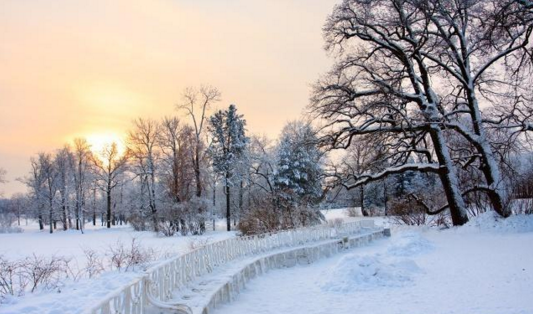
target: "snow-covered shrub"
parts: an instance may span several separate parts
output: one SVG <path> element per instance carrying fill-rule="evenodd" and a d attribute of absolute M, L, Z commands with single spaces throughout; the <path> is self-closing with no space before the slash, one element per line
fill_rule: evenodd
<path fill-rule="evenodd" d="M 136 238 L 132 238 L 132 239 L 129 245 L 125 245 L 123 242 L 119 241 L 114 245 L 109 247 L 109 251 L 107 254 L 111 264 L 111 268 L 120 271 L 127 271 L 131 269 L 134 270 L 136 266 L 140 266 L 144 265 L 152 260 L 155 252 L 153 250 L 145 249 L 143 248 Z"/>
<path fill-rule="evenodd" d="M 276 231 L 281 228 L 280 219 L 279 215 L 275 211 L 272 206 L 265 206 L 266 204 L 251 210 L 245 213 L 241 218 L 237 226 L 238 230 L 244 235 L 251 235 L 264 233 Z"/>
<path fill-rule="evenodd" d="M 210 238 L 192 238 L 188 240 L 188 249 L 191 251 L 195 250 L 201 247 L 205 246 L 210 242 Z"/>
<path fill-rule="evenodd" d="M 357 217 L 362 216 L 362 215 L 360 207 L 349 207 L 344 211 L 346 211 L 346 215 L 349 217 Z"/>
<path fill-rule="evenodd" d="M 426 212 L 422 207 L 411 200 L 394 200 L 389 203 L 389 215 L 393 216 L 394 221 L 401 224 L 412 225 L 424 225 L 426 222 Z"/>
<path fill-rule="evenodd" d="M 95 251 L 91 249 L 84 249 L 83 252 L 85 256 L 86 261 L 86 265 L 84 269 L 83 270 L 89 278 L 93 278 L 93 277 L 98 275 L 105 271 L 105 269 L 104 258 Z"/>
<path fill-rule="evenodd" d="M 161 234 L 168 237 L 174 236 L 179 230 L 180 220 L 183 216 L 181 210 L 177 204 L 169 204 L 159 209 L 159 225 L 158 229 Z"/>
<path fill-rule="evenodd" d="M 146 231 L 147 229 L 147 218 L 139 213 L 135 212 L 132 212 L 128 218 L 128 221 L 135 231 Z"/>
<path fill-rule="evenodd" d="M 37 288 L 41 288 L 45 290 L 52 290 L 58 288 L 62 280 L 67 277 L 67 270 L 65 266 L 69 264 L 65 258 L 53 256 L 49 257 L 38 256 L 34 254 L 30 257 L 27 257 L 22 263 L 21 267 L 23 275 L 27 278 L 31 293 L 34 292 Z"/>
<path fill-rule="evenodd" d="M 412 225 L 416 225 L 418 226 L 423 225 L 446 226 L 450 225 L 448 216 L 446 213 L 442 213 L 435 215 L 428 215 L 425 208 L 419 203 L 410 197 L 409 199 L 400 199 L 389 202 L 389 211 L 388 213 L 391 217 L 393 221 L 399 224 Z"/>
<path fill-rule="evenodd" d="M 328 226 L 333 227 L 340 227 L 344 223 L 344 219 L 340 218 L 336 218 L 332 220 L 329 220 L 328 222 Z"/>
<path fill-rule="evenodd" d="M 189 234 L 198 235 L 205 233 L 205 224 L 211 211 L 211 204 L 209 200 L 205 198 L 192 197 L 190 200 L 177 204 L 173 213 L 168 213 L 173 217 L 179 217 L 180 221 L 180 233 L 185 236 Z"/>
<path fill-rule="evenodd" d="M 0 304 L 4 298 L 9 295 L 14 296 L 18 296 L 23 295 L 28 282 L 27 278 L 23 276 L 22 269 L 23 264 L 19 261 L 11 261 L 0 255 Z"/>
<path fill-rule="evenodd" d="M 19 233 L 23 232 L 23 229 L 18 227 L 14 227 L 13 225 L 17 219 L 16 215 L 12 212 L 11 212 L 4 208 L 0 207 L 0 233 Z"/>
<path fill-rule="evenodd" d="M 366 210 L 368 214 L 368 216 L 372 217 L 377 216 L 383 215 L 384 213 L 384 209 L 375 205 L 370 205 Z"/>
<path fill-rule="evenodd" d="M 54 290 L 60 288 L 65 279 L 79 280 L 84 273 L 73 264 L 71 259 L 56 256 L 46 257 L 34 255 L 22 259 L 13 261 L 0 256 L 0 304 L 2 299 L 9 295 L 16 296 L 20 296 L 28 291 L 33 293 L 38 290 Z"/>
<path fill-rule="evenodd" d="M 25 231 L 22 228 L 14 226 L 4 227 L 5 226 L 0 226 L 0 234 L 5 233 L 21 233 Z"/>
<path fill-rule="evenodd" d="M 515 199 L 510 202 L 510 205 L 512 209 L 515 214 L 533 214 L 533 199 L 531 198 L 525 198 L 523 199 Z"/>

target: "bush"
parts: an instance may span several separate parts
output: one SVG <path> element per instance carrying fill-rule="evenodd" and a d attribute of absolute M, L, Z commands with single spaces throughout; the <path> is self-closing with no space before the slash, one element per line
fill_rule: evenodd
<path fill-rule="evenodd" d="M 400 199 L 389 202 L 389 214 L 395 218 L 393 218 L 396 222 L 401 223 L 408 225 L 425 225 L 427 221 L 427 215 L 425 209 L 419 204 L 415 200 L 409 199 Z"/>
<path fill-rule="evenodd" d="M 0 255 L 0 301 L 8 295 L 17 296 L 23 295 L 28 282 L 27 278 L 24 276 L 22 263 L 18 261 L 10 261 Z"/>
<path fill-rule="evenodd" d="M 188 240 L 188 247 L 190 251 L 192 251 L 204 246 L 205 246 L 212 240 L 209 238 L 193 238 Z"/>
<path fill-rule="evenodd" d="M 105 271 L 105 266 L 103 257 L 99 255 L 96 251 L 89 249 L 84 249 L 83 252 L 85 256 L 86 260 L 86 265 L 83 271 L 87 274 L 88 278 L 92 278 L 100 274 Z"/>
<path fill-rule="evenodd" d="M 279 230 L 281 226 L 280 220 L 278 214 L 274 211 L 272 207 L 265 206 L 251 210 L 245 213 L 238 223 L 237 227 L 240 232 L 244 235 L 252 235 L 264 233 L 273 232 Z"/>
<path fill-rule="evenodd" d="M 10 226 L 8 227 L 4 226 L 0 226 L 0 234 L 5 233 L 22 233 L 25 231 L 22 228 L 18 227 Z"/>
<path fill-rule="evenodd" d="M 531 198 L 525 198 L 523 199 L 515 199 L 510 202 L 510 205 L 512 209 L 515 214 L 533 214 L 533 199 Z"/>
<path fill-rule="evenodd" d="M 68 258 L 55 256 L 45 257 L 34 255 L 20 260 L 12 261 L 0 255 L 0 304 L 8 296 L 22 296 L 26 292 L 34 292 L 38 290 L 60 290 L 65 280 L 70 279 L 76 282 L 85 277 L 92 278 L 108 270 L 128 271 L 133 270 L 138 266 L 142 266 L 163 256 L 152 249 L 144 249 L 136 238 L 133 238 L 130 244 L 126 245 L 120 242 L 110 247 L 106 255 L 100 255 L 93 250 L 87 249 L 83 251 L 86 258 L 85 268 L 80 268 L 74 260 Z"/>
<path fill-rule="evenodd" d="M 114 245 L 109 247 L 109 251 L 107 254 L 110 260 L 111 268 L 120 271 L 124 270 L 127 271 L 131 269 L 134 270 L 136 266 L 141 266 L 151 261 L 156 254 L 153 250 L 145 249 L 139 243 L 136 238 L 132 238 L 130 245 L 127 246 L 123 243 L 119 241 Z"/>
<path fill-rule="evenodd" d="M 14 227 L 13 225 L 16 220 L 16 215 L 13 213 L 0 209 L 0 233 L 22 233 L 23 229 L 19 227 Z"/>
<path fill-rule="evenodd" d="M 428 215 L 424 207 L 415 200 L 411 198 L 407 199 L 402 199 L 391 201 L 389 204 L 389 214 L 396 223 L 408 225 L 415 225 L 417 226 L 424 225 L 449 226 L 449 218 L 447 214 L 443 213 L 435 215 Z"/>
<path fill-rule="evenodd" d="M 340 218 L 335 218 L 335 219 L 328 221 L 328 226 L 332 228 L 337 228 L 343 225 L 344 221 L 344 219 Z"/>
<path fill-rule="evenodd" d="M 360 207 L 349 207 L 344 211 L 346 211 L 346 215 L 349 217 L 358 217 L 362 216 L 362 215 Z"/>

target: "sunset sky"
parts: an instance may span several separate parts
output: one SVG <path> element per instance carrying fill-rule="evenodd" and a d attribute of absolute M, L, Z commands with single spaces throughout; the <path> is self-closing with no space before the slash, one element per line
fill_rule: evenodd
<path fill-rule="evenodd" d="M 275 139 L 285 122 L 299 117 L 308 103 L 310 86 L 332 63 L 324 51 L 321 28 L 337 0 L 89 0 L 1 0 L 0 6 L 0 167 L 7 170 L 9 183 L 0 187 L 6 197 L 26 188 L 15 180 L 29 172 L 29 157 L 41 151 L 50 152 L 77 137 L 87 137 L 93 142 L 121 138 L 136 117 L 158 118 L 176 113 L 175 105 L 185 87 L 210 84 L 219 88 L 223 96 L 219 108 L 234 102 L 247 119 L 249 132 L 266 135 Z"/>

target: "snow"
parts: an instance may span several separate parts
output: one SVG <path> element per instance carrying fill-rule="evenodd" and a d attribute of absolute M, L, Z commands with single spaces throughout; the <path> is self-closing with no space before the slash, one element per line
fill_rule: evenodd
<path fill-rule="evenodd" d="M 5 314 L 42 314 L 47 313 L 51 314 L 74 313 L 79 313 L 89 308 L 99 301 L 105 298 L 107 294 L 116 290 L 135 279 L 142 277 L 143 272 L 140 270 L 133 272 L 107 272 L 97 279 L 85 279 L 75 283 L 71 282 L 57 291 L 44 291 L 40 293 L 29 294 L 23 297 L 8 299 L 8 303 L 0 305 L 0 313 Z"/>
<path fill-rule="evenodd" d="M 197 237 L 193 236 L 185 237 L 179 236 L 169 237 L 159 236 L 150 231 L 134 231 L 130 226 L 114 226 L 109 229 L 102 227 L 95 227 L 87 225 L 88 229 L 82 235 L 80 231 L 73 230 L 63 231 L 57 231 L 50 235 L 47 230 L 39 231 L 34 223 L 27 226 L 22 226 L 25 232 L 14 234 L 0 234 L 0 254 L 9 259 L 18 259 L 33 255 L 46 257 L 57 256 L 73 258 L 83 267 L 85 257 L 83 251 L 89 249 L 103 254 L 111 247 L 118 243 L 129 244 L 134 237 L 143 247 L 153 249 L 161 255 L 177 254 L 186 252 L 194 239 L 205 239 L 209 241 L 221 240 L 233 236 L 234 232 L 228 233 L 217 227 L 217 232 L 208 231 L 205 235 Z"/>
<path fill-rule="evenodd" d="M 16 234 L 0 234 L 0 254 L 11 260 L 21 259 L 34 254 L 40 257 L 65 257 L 73 260 L 76 267 L 82 269 L 87 261 L 83 249 L 91 249 L 104 256 L 111 246 L 121 243 L 127 246 L 134 237 L 144 249 L 150 249 L 161 258 L 166 256 L 181 255 L 191 250 L 191 245 L 201 245 L 235 236 L 235 232 L 222 231 L 222 220 L 217 225 L 217 231 L 209 231 L 203 236 L 187 236 L 161 237 L 152 232 L 135 232 L 132 228 L 125 226 L 116 226 L 110 229 L 90 226 L 83 235 L 78 231 L 60 231 L 50 234 L 38 231 L 34 223 L 24 227 L 25 232 Z M 133 271 L 123 272 L 109 271 L 93 279 L 85 278 L 77 282 L 69 281 L 63 282 L 56 290 L 42 290 L 19 297 L 9 297 L 0 304 L 0 314 L 9 314 L 78 313 L 91 307 L 110 293 L 130 282 L 144 275 L 144 269 L 138 267 Z"/>
<path fill-rule="evenodd" d="M 224 305 L 216 313 L 223 314 L 260 313 L 334 313 L 338 314 L 367 313 L 402 314 L 409 313 L 456 314 L 525 314 L 533 313 L 533 299 L 529 296 L 533 288 L 533 216 L 516 216 L 506 220 L 496 219 L 492 214 L 485 214 L 475 218 L 466 226 L 444 230 L 415 227 L 394 227 L 392 238 L 378 241 L 367 247 L 355 249 L 311 265 L 273 271 L 267 275 L 252 281 L 233 303 Z"/>
<path fill-rule="evenodd" d="M 322 276 L 325 280 L 319 284 L 322 291 L 331 292 L 339 292 L 343 293 L 361 290 L 369 290 L 384 287 L 400 287 L 405 285 L 413 280 L 413 275 L 421 271 L 417 264 L 413 260 L 407 259 L 403 259 L 395 261 L 390 261 L 382 259 L 378 256 L 359 256 L 355 254 L 345 256 L 335 265 L 324 272 Z"/>
<path fill-rule="evenodd" d="M 490 212 L 474 218 L 464 226 L 446 230 L 424 227 L 393 227 L 392 238 L 379 240 L 368 246 L 350 250 L 313 264 L 272 271 L 251 281 L 233 303 L 224 305 L 214 312 L 219 314 L 270 313 L 327 313 L 344 314 L 353 313 L 414 314 L 421 313 L 444 314 L 533 314 L 533 299 L 529 296 L 533 288 L 533 215 L 517 215 L 503 220 Z M 53 254 L 80 258 L 83 246 L 103 251 L 118 240 L 127 243 L 134 235 L 144 246 L 179 253 L 188 251 L 190 239 L 186 237 L 160 238 L 149 232 L 135 232 L 127 228 L 87 230 L 85 236 L 73 231 L 56 233 L 51 235 L 30 229 L 21 234 L 0 235 L 0 253 L 12 257 L 22 257 L 34 253 L 49 256 Z M 85 279 L 75 283 L 67 283 L 57 291 L 44 291 L 8 300 L 9 304 L 0 305 L 0 314 L 76 313 L 92 305 L 114 290 L 142 275 L 142 268 L 132 272 L 109 272 L 96 279 Z M 346 222 L 356 218 L 347 218 L 345 209 L 332 209 L 323 212 L 328 220 L 342 219 Z M 234 235 L 223 232 L 210 232 L 205 237 L 213 241 Z M 378 218 L 375 223 L 388 225 L 386 218 Z"/>
<path fill-rule="evenodd" d="M 471 220 L 462 228 L 458 228 L 456 232 L 470 232 L 478 230 L 487 232 L 506 233 L 522 233 L 533 232 L 533 220 L 531 216 L 523 215 L 515 215 L 504 219 L 494 212 L 488 211 Z"/>

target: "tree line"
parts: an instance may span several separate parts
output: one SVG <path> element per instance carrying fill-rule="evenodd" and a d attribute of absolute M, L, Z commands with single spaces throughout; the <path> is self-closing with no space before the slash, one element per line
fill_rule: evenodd
<path fill-rule="evenodd" d="M 128 135 L 126 153 L 122 154 L 114 144 L 99 152 L 92 152 L 87 142 L 81 139 L 53 153 L 41 153 L 31 159 L 31 171 L 24 181 L 28 187 L 28 205 L 43 230 L 46 223 L 51 233 L 59 222 L 63 229 L 81 229 L 88 219 L 95 225 L 98 215 L 107 226 L 128 222 L 139 230 L 152 230 L 170 235 L 176 232 L 198 234 L 204 232 L 208 221 L 225 216 L 227 230 L 237 225 L 245 233 L 262 232 L 316 223 L 323 218 L 317 208 L 341 203 L 360 206 L 364 215 L 380 214 L 434 216 L 441 222 L 462 225 L 473 215 L 491 209 L 503 217 L 532 209 L 516 210 L 516 198 L 531 198 L 530 132 L 533 128 L 532 63 L 533 2 L 520 0 L 342 0 L 333 10 L 323 28 L 327 51 L 334 57 L 334 66 L 313 85 L 307 120 L 287 123 L 275 144 L 262 137 L 246 135 L 246 121 L 234 105 L 209 115 L 211 106 L 220 101 L 220 92 L 214 87 L 186 88 L 178 108 L 188 116 L 189 124 L 174 116 L 160 120 L 136 119 Z"/>
<path fill-rule="evenodd" d="M 318 148 L 313 129 L 308 122 L 292 122 L 286 126 L 278 143 L 273 143 L 264 138 L 246 135 L 246 121 L 234 105 L 207 115 L 213 105 L 220 101 L 220 93 L 215 87 L 205 86 L 197 89 L 189 88 L 184 91 L 182 100 L 176 109 L 186 113 L 189 124 L 177 117 L 165 117 L 159 120 L 139 118 L 134 120 L 127 134 L 124 152 L 117 143 L 110 143 L 100 151 L 93 151 L 87 140 L 80 138 L 53 152 L 41 152 L 30 159 L 31 170 L 22 180 L 29 189 L 19 213 L 37 220 L 41 230 L 47 229 L 52 233 L 59 228 L 63 230 L 74 229 L 82 231 L 87 223 L 100 224 L 109 228 L 118 224 L 130 224 L 137 230 L 150 230 L 170 236 L 178 232 L 182 234 L 203 234 L 206 230 L 206 223 L 224 217 L 228 232 L 256 208 L 282 208 L 290 213 L 268 227 L 255 225 L 253 232 L 283 228 L 320 221 L 317 209 L 307 209 L 292 213 L 293 209 L 317 205 L 321 191 L 323 155 Z"/>

